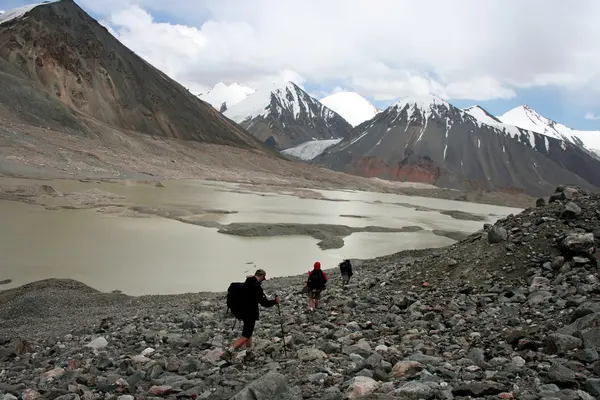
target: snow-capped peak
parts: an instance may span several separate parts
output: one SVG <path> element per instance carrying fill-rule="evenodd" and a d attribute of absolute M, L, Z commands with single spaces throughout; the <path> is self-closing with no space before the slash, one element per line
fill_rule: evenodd
<path fill-rule="evenodd" d="M 470 106 L 462 110 L 476 119 L 480 121 L 488 124 L 494 126 L 501 123 L 501 121 L 491 114 L 485 109 L 478 105 Z"/>
<path fill-rule="evenodd" d="M 0 12 L 0 24 L 2 24 L 17 18 L 21 18 L 22 17 L 36 7 L 43 5 L 54 3 L 61 0 L 51 0 L 22 6 L 11 10 Z"/>
<path fill-rule="evenodd" d="M 249 95 L 255 92 L 255 89 L 242 85 L 236 82 L 228 85 L 222 82 L 219 82 L 211 89 L 206 92 L 200 94 L 199 97 L 210 104 L 219 111 L 224 102 L 228 108 L 238 103 L 243 100 Z"/>
<path fill-rule="evenodd" d="M 293 82 L 289 81 L 284 83 L 275 83 L 261 87 L 242 101 L 228 109 L 225 113 L 225 115 L 238 123 L 261 116 L 265 117 L 270 113 L 276 115 L 281 115 L 285 112 L 289 112 L 294 119 L 298 119 L 304 113 L 309 119 L 319 117 L 323 118 L 327 120 L 333 118 L 336 114 L 317 100 L 311 97 L 303 90 Z"/>
<path fill-rule="evenodd" d="M 371 119 L 380 112 L 377 108 L 362 96 L 355 92 L 337 92 L 320 100 L 321 103 L 341 116 L 354 127 L 362 123 L 363 122 Z"/>
<path fill-rule="evenodd" d="M 574 130 L 567 126 L 556 122 L 543 116 L 529 106 L 523 105 L 513 109 L 498 117 L 500 121 L 552 137 L 589 149 L 600 149 L 600 131 L 582 131 Z"/>
<path fill-rule="evenodd" d="M 402 98 L 391 106 L 400 110 L 404 109 L 407 105 L 414 106 L 423 110 L 429 110 L 435 107 L 444 107 L 448 109 L 451 107 L 448 102 L 435 95 L 428 95 L 424 96 L 410 96 Z"/>

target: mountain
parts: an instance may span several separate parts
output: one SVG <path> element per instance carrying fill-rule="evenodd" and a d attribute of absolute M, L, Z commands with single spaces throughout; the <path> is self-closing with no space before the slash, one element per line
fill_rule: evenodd
<path fill-rule="evenodd" d="M 569 142 L 595 153 L 600 152 L 600 131 L 581 131 L 572 129 L 565 125 L 556 122 L 543 116 L 530 107 L 523 105 L 510 110 L 497 118 L 502 122 L 543 134 L 547 136 L 554 137 Z"/>
<path fill-rule="evenodd" d="M 90 126 L 106 126 L 124 131 L 141 133 L 158 137 L 166 137 L 269 151 L 242 128 L 225 118 L 217 111 L 128 49 L 95 20 L 71 0 L 60 0 L 22 7 L 3 14 L 0 26 L 0 115 L 6 115 L 32 125 L 61 129 L 68 128 L 79 134 L 98 135 Z"/>
<path fill-rule="evenodd" d="M 559 184 L 576 184 L 589 188 L 600 187 L 600 162 L 571 143 L 508 125 L 503 124 L 481 108 L 473 108 L 465 112 L 434 96 L 401 100 L 358 127 L 345 139 L 314 159 L 313 163 L 337 170 L 370 177 L 378 177 L 392 180 L 425 182 L 446 188 L 499 190 L 540 195 L 547 193 Z"/>
<path fill-rule="evenodd" d="M 341 116 L 354 127 L 365 121 L 372 119 L 379 111 L 379 110 L 363 97 L 359 94 L 355 92 L 337 92 L 320 100 L 321 103 Z"/>
<path fill-rule="evenodd" d="M 314 140 L 336 139 L 345 137 L 352 129 L 351 125 L 339 115 L 322 104 L 292 82 L 288 82 L 281 85 L 273 85 L 259 89 L 240 102 L 227 109 L 224 114 L 229 118 L 238 123 L 263 142 L 270 146 L 280 150 L 296 146 L 303 143 Z"/>
<path fill-rule="evenodd" d="M 213 107 L 221 112 L 225 112 L 228 108 L 238 103 L 243 100 L 249 95 L 256 91 L 252 88 L 235 83 L 228 85 L 222 82 L 219 82 L 210 90 L 199 95 L 200 98 L 213 106 Z"/>

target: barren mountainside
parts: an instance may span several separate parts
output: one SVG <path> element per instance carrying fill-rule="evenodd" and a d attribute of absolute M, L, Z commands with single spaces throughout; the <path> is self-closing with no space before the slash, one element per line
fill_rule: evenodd
<path fill-rule="evenodd" d="M 574 183 L 590 189 L 600 187 L 600 162 L 571 143 L 514 127 L 503 126 L 499 121 L 484 123 L 467 113 L 436 97 L 428 97 L 421 99 L 411 99 L 398 102 L 371 120 L 359 126 L 350 136 L 315 159 L 315 163 L 337 170 L 370 177 L 377 177 L 395 180 L 424 182 L 448 188 L 497 190 L 542 195 L 558 184 Z"/>
<path fill-rule="evenodd" d="M 44 126 L 47 122 L 56 126 L 64 124 L 79 131 L 84 130 L 79 117 L 88 116 L 114 127 L 152 135 L 248 148 L 267 149 L 241 128 L 222 116 L 218 111 L 189 92 L 182 86 L 146 62 L 122 44 L 103 27 L 71 0 L 62 0 L 35 7 L 24 16 L 0 24 L 0 113 L 17 117 L 24 122 Z"/>

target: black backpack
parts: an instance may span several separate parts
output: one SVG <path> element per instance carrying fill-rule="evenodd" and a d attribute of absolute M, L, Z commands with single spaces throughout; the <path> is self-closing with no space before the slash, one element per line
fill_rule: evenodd
<path fill-rule="evenodd" d="M 318 269 L 320 270 L 314 269 L 312 273 L 307 282 L 307 286 L 309 289 L 322 290 L 325 288 L 326 281 L 322 270 Z"/>
<path fill-rule="evenodd" d="M 244 319 L 245 313 L 245 305 L 247 301 L 246 297 L 247 293 L 245 283 L 239 282 L 234 282 L 230 284 L 227 293 L 227 308 L 231 311 L 233 315 L 236 319 L 240 320 Z"/>
<path fill-rule="evenodd" d="M 352 267 L 350 262 L 349 260 L 345 260 L 338 266 L 340 266 L 340 270 L 342 274 L 346 274 L 350 276 L 354 275 L 353 274 L 352 271 Z"/>

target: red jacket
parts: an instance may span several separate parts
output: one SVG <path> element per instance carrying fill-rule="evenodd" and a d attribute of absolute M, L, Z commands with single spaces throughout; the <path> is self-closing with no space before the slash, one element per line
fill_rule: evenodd
<path fill-rule="evenodd" d="M 310 278 L 312 274 L 315 270 L 314 269 L 311 271 L 309 271 L 306 283 L 305 282 L 305 286 L 308 294 L 308 281 Z M 325 281 L 326 282 L 328 282 L 328 277 L 324 270 L 323 272 L 322 270 L 321 270 L 323 274 Z"/>

